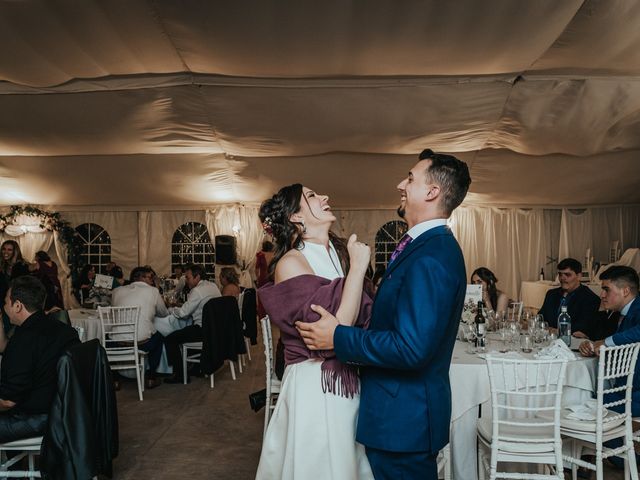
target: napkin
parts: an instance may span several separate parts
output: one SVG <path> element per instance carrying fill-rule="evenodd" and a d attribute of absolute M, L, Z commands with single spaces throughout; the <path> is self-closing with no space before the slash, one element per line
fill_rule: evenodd
<path fill-rule="evenodd" d="M 597 400 L 589 400 L 583 404 L 572 405 L 565 408 L 572 413 L 567 414 L 565 418 L 586 421 L 592 421 L 596 420 L 597 414 Z M 603 417 L 607 415 L 608 411 L 605 409 L 603 409 Z"/>
<path fill-rule="evenodd" d="M 576 356 L 569 348 L 561 339 L 557 339 L 547 347 L 543 348 L 537 353 L 535 355 L 536 358 L 541 359 L 560 359 L 575 360 Z"/>

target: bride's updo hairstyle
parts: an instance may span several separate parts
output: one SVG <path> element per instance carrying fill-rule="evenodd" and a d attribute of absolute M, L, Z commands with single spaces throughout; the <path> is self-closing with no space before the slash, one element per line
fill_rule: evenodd
<path fill-rule="evenodd" d="M 300 202 L 303 197 L 303 185 L 296 183 L 282 188 L 274 195 L 262 203 L 259 212 L 259 217 L 266 232 L 272 236 L 275 244 L 274 255 L 269 265 L 269 276 L 273 276 L 277 262 L 291 249 L 300 248 L 303 244 L 304 225 L 300 222 L 291 222 L 290 217 L 301 210 Z M 346 275 L 349 266 L 348 261 L 348 252 L 345 241 L 329 231 L 329 237 L 337 252 L 343 269 Z"/>

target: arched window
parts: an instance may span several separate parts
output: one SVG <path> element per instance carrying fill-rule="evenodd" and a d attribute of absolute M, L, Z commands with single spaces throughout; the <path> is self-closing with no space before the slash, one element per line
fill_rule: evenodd
<path fill-rule="evenodd" d="M 399 220 L 391 221 L 383 225 L 376 234 L 375 241 L 375 256 L 374 269 L 386 268 L 390 258 L 398 243 L 402 237 L 407 231 L 407 224 Z"/>
<path fill-rule="evenodd" d="M 204 224 L 196 222 L 189 222 L 180 226 L 173 234 L 171 248 L 171 256 L 172 270 L 177 265 L 184 265 L 190 263 L 194 263 L 203 265 L 208 275 L 214 275 L 215 271 L 215 251 L 208 232 L 207 228 Z"/>
<path fill-rule="evenodd" d="M 106 266 L 111 260 L 111 241 L 110 236 L 106 230 L 99 225 L 92 223 L 85 223 L 76 227 L 76 231 L 83 245 L 82 247 L 81 258 L 84 262 L 95 266 L 96 272 L 106 274 Z"/>

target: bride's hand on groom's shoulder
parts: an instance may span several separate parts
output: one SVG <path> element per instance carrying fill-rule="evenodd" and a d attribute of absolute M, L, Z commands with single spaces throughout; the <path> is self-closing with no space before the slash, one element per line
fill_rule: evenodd
<path fill-rule="evenodd" d="M 352 234 L 348 240 L 347 247 L 349 254 L 351 268 L 358 268 L 365 272 L 369 265 L 371 253 L 371 249 L 367 244 L 357 241 L 357 234 Z"/>
<path fill-rule="evenodd" d="M 333 341 L 333 337 L 335 329 L 338 325 L 338 321 L 335 316 L 322 307 L 315 305 L 311 305 L 311 309 L 320 315 L 320 319 L 312 323 L 307 323 L 299 321 L 295 323 L 296 328 L 305 343 L 310 350 L 331 350 L 334 348 Z"/>

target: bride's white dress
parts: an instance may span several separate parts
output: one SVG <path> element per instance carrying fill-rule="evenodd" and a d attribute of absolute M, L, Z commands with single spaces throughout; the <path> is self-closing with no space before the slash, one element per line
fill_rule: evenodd
<path fill-rule="evenodd" d="M 321 360 L 310 359 L 300 363 L 289 365 L 285 370 L 280 394 L 264 440 L 256 480 L 294 479 L 299 480 L 339 480 L 374 479 L 363 446 L 354 440 L 359 406 L 359 395 L 349 398 L 323 392 L 321 384 Z M 306 242 L 302 251 L 316 275 L 332 280 L 344 276 L 336 252 L 332 245 L 330 254 L 324 246 Z"/>

